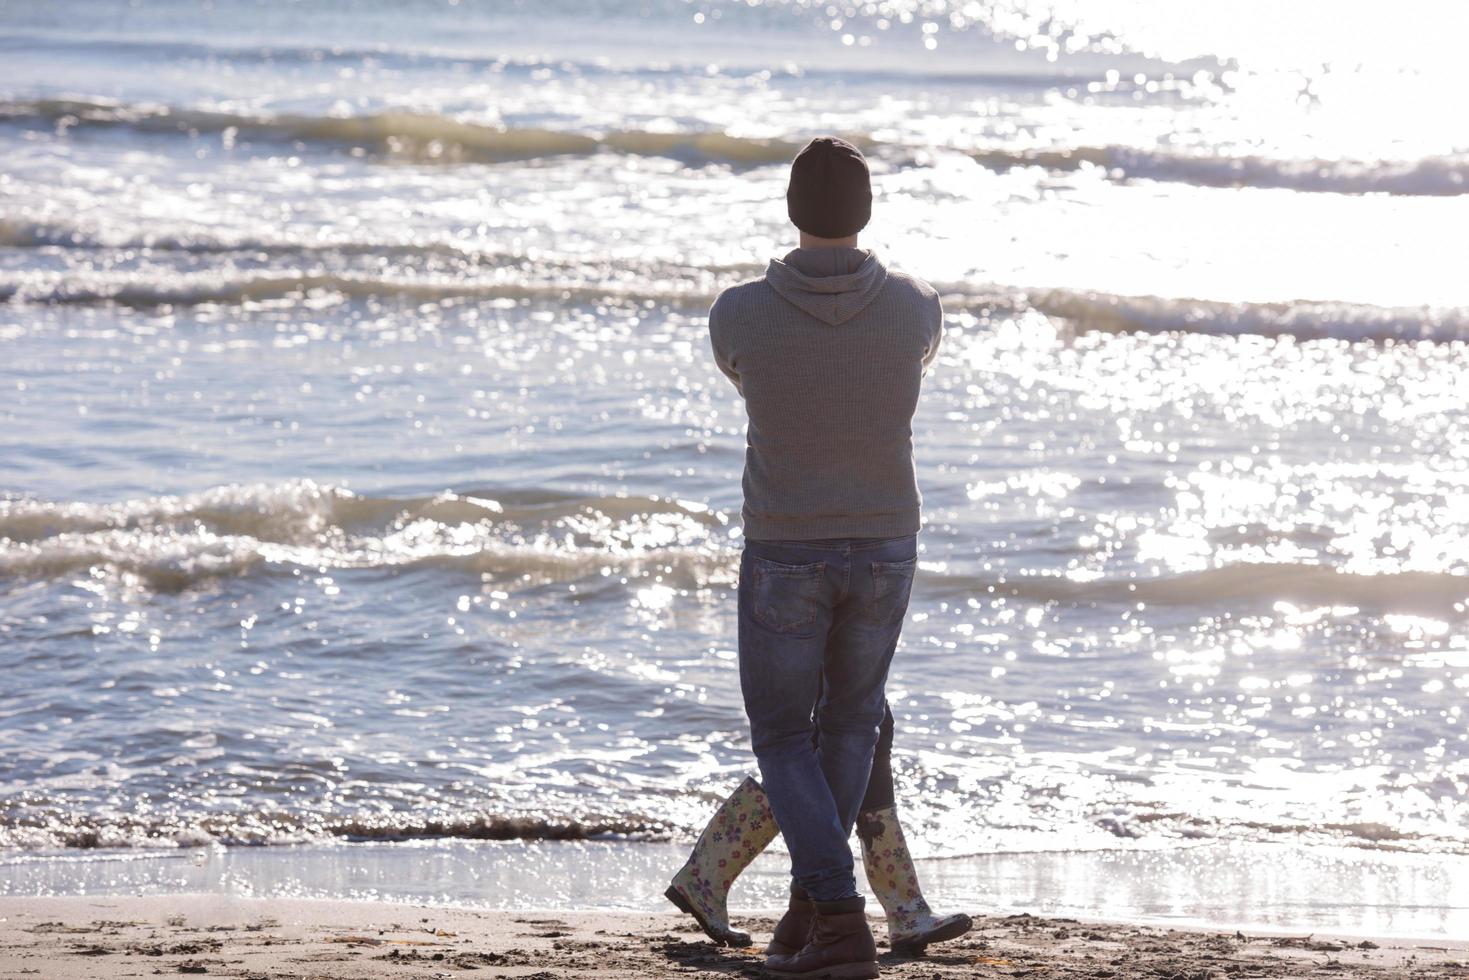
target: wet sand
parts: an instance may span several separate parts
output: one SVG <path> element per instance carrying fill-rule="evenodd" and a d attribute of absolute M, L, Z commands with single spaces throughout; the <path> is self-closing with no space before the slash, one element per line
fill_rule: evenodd
<path fill-rule="evenodd" d="M 541 980 L 578 977 L 759 976 L 759 951 L 715 948 L 677 914 L 490 912 L 388 903 L 232 898 L 217 896 L 147 897 L 0 898 L 0 978 L 31 977 L 60 980 L 190 974 L 269 980 L 476 976 Z M 1022 915 L 977 918 L 974 932 L 919 959 L 882 951 L 883 975 L 911 980 L 1006 977 L 1102 980 L 1200 980 L 1295 978 L 1469 978 L 1469 942 L 1380 940 L 1346 937 L 1270 935 L 1095 923 Z M 762 941 L 774 923 L 768 917 L 742 920 Z"/>

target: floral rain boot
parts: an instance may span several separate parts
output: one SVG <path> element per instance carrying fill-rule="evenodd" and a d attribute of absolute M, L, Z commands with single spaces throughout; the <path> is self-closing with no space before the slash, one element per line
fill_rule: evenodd
<path fill-rule="evenodd" d="M 858 814 L 857 832 L 862 844 L 864 867 L 869 884 L 887 914 L 889 945 L 894 951 L 920 952 L 929 944 L 952 939 L 970 931 L 972 918 L 962 913 L 941 917 L 935 916 L 922 895 L 915 869 L 894 806 Z"/>
<path fill-rule="evenodd" d="M 778 828 L 764 791 L 753 778 L 747 777 L 719 808 L 702 833 L 683 868 L 675 876 L 665 895 L 680 910 L 692 915 L 709 938 L 719 945 L 746 947 L 753 942 L 748 934 L 731 929 L 728 922 L 727 897 L 731 884 L 750 862 L 769 845 L 778 833 Z"/>

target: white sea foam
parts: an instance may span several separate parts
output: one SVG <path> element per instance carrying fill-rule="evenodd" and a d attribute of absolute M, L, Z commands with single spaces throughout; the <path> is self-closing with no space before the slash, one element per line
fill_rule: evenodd
<path fill-rule="evenodd" d="M 719 541 L 728 518 L 694 506 L 655 500 L 518 495 L 522 503 L 504 502 L 474 492 L 415 499 L 368 498 L 306 480 L 286 483 L 222 487 L 183 497 L 156 497 L 101 504 L 16 500 L 0 501 L 0 577 L 59 578 L 90 570 L 97 576 L 118 576 L 154 589 L 175 591 L 258 570 L 288 574 L 299 568 L 347 570 L 426 566 L 486 575 L 517 583 L 558 581 L 596 575 L 611 564 L 629 572 L 645 566 L 678 568 L 677 579 L 689 583 L 730 578 L 731 551 Z"/>

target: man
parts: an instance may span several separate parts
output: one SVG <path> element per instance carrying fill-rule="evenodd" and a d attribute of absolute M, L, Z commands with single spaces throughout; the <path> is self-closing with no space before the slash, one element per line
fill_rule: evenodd
<path fill-rule="evenodd" d="M 800 233 L 800 247 L 770 262 L 765 277 L 724 290 L 710 311 L 710 336 L 717 363 L 744 397 L 748 416 L 738 621 L 741 685 L 764 788 L 792 858 L 792 901 L 772 941 L 767 969 L 794 977 L 877 978 L 876 948 L 856 888 L 848 840 L 867 784 L 885 703 L 885 681 L 907 608 L 915 567 L 921 500 L 915 480 L 911 428 L 922 376 L 937 353 L 943 329 L 939 296 L 927 283 L 886 268 L 875 252 L 857 248 L 857 236 L 871 218 L 872 193 L 867 163 L 856 147 L 836 138 L 813 139 L 793 160 L 787 194 L 788 214 Z"/>

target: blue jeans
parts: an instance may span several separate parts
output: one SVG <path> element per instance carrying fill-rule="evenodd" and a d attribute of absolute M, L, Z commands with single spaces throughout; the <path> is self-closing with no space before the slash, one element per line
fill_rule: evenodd
<path fill-rule="evenodd" d="M 836 900 L 857 895 L 849 838 L 865 791 L 885 710 L 885 682 L 907 609 L 916 563 L 916 534 L 890 539 L 846 539 L 796 542 L 748 541 L 742 556 L 739 587 L 738 643 L 742 692 L 764 788 L 791 855 L 793 878 L 814 900 Z"/>

